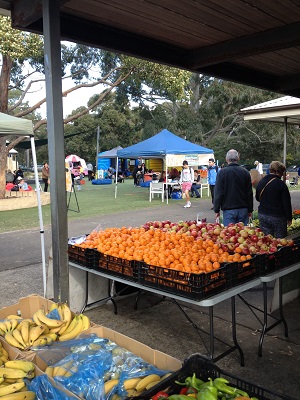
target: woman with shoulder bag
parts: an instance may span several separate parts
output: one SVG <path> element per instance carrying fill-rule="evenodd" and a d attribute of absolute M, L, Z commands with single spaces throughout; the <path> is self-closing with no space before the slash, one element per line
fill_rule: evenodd
<path fill-rule="evenodd" d="M 286 169 L 285 165 L 278 161 L 272 161 L 270 165 L 270 173 L 262 178 L 259 182 L 256 189 L 256 200 L 260 202 L 258 209 L 258 215 L 261 229 L 265 235 L 270 234 L 276 238 L 283 238 L 287 236 L 287 226 L 292 223 L 292 209 L 290 193 L 288 188 L 284 181 L 281 179 Z"/>

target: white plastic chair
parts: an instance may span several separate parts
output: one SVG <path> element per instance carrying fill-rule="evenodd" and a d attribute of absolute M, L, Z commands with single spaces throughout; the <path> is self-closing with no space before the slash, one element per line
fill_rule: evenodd
<path fill-rule="evenodd" d="M 202 178 L 201 180 L 201 184 L 200 193 L 202 198 L 203 194 L 203 189 L 207 189 L 207 194 L 208 198 L 210 195 L 210 191 L 208 182 L 207 178 Z"/>
<path fill-rule="evenodd" d="M 158 194 L 161 195 L 162 199 L 162 202 L 164 202 L 164 183 L 162 182 L 150 182 L 150 195 L 149 200 L 151 203 L 154 194 Z"/>

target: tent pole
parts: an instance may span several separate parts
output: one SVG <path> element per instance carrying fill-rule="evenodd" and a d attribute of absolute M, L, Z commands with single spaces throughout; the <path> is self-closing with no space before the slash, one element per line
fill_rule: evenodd
<path fill-rule="evenodd" d="M 287 144 L 287 117 L 284 117 L 284 132 L 283 149 L 283 164 L 286 165 L 286 160 Z"/>
<path fill-rule="evenodd" d="M 169 195 L 168 186 L 167 184 L 168 180 L 168 176 L 167 171 L 168 173 L 167 159 L 167 155 L 165 155 L 165 166 L 166 176 L 165 174 L 166 182 L 166 195 L 167 203 L 168 205 Z"/>
<path fill-rule="evenodd" d="M 43 282 L 44 297 L 46 297 L 46 274 L 45 253 L 44 234 L 43 219 L 41 201 L 40 187 L 37 168 L 36 150 L 35 147 L 34 136 L 30 136 L 31 144 L 32 156 L 34 168 L 35 181 L 36 187 L 36 191 L 38 208 L 39 222 L 40 226 L 41 242 L 42 260 Z"/>
<path fill-rule="evenodd" d="M 118 176 L 118 157 L 117 155 L 116 163 L 116 167 L 115 182 L 115 198 L 117 198 L 117 192 Z"/>

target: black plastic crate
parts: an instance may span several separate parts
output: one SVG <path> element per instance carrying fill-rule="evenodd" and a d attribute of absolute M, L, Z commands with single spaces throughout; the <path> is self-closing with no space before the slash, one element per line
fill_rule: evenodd
<path fill-rule="evenodd" d="M 265 262 L 265 258 L 266 258 L 264 254 L 261 255 L 256 255 L 252 258 L 248 260 L 237 262 L 226 263 L 226 265 L 229 269 L 229 274 L 231 281 L 231 288 L 254 279 L 261 276 L 262 267 Z"/>
<path fill-rule="evenodd" d="M 98 263 L 94 265 L 94 269 L 102 271 L 113 276 L 122 277 L 129 280 L 134 281 L 138 281 L 138 274 L 139 266 L 140 262 L 133 260 L 128 260 L 108 255 L 98 252 L 99 256 Z"/>
<path fill-rule="evenodd" d="M 182 387 L 174 382 L 177 381 L 184 382 L 186 378 L 192 376 L 194 372 L 197 378 L 207 381 L 210 378 L 214 379 L 220 377 L 227 379 L 230 383 L 230 386 L 232 386 L 247 392 L 250 397 L 256 397 L 260 400 L 295 400 L 290 397 L 273 392 L 260 386 L 244 380 L 222 370 L 206 358 L 199 354 L 194 354 L 187 359 L 181 369 L 175 372 L 149 390 L 139 395 L 139 399 L 148 400 L 152 397 L 159 391 L 168 389 L 169 395 L 179 393 Z"/>
<path fill-rule="evenodd" d="M 197 301 L 200 301 L 223 291 L 228 290 L 231 286 L 231 280 L 229 267 L 225 265 L 218 269 L 218 270 L 207 273 L 198 274 L 169 269 L 162 267 L 149 265 L 141 262 L 139 270 L 139 283 L 147 287 L 151 287 L 160 290 Z"/>
<path fill-rule="evenodd" d="M 87 268 L 93 269 L 98 263 L 99 257 L 99 253 L 96 249 L 83 248 L 79 246 L 75 245 L 68 245 L 68 253 L 69 261 L 70 261 L 83 266 Z"/>
<path fill-rule="evenodd" d="M 263 266 L 261 272 L 261 276 L 264 276 L 270 273 L 277 271 L 294 264 L 300 262 L 300 241 L 299 239 L 291 246 L 286 246 L 281 248 L 281 249 L 274 253 L 267 255 L 267 259 Z"/>

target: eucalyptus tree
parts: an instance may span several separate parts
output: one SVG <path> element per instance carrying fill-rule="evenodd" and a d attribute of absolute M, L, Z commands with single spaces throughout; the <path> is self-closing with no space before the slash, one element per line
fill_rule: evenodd
<path fill-rule="evenodd" d="M 120 99 L 138 99 L 141 94 L 146 97 L 165 96 L 171 96 L 175 98 L 184 98 L 186 83 L 189 78 L 189 73 L 172 68 L 133 58 L 106 52 L 100 49 L 90 48 L 79 44 L 61 43 L 62 79 L 70 78 L 73 85 L 61 93 L 63 97 L 84 87 L 95 88 L 95 96 L 91 102 L 79 108 L 64 119 L 64 124 L 73 124 L 77 119 L 86 115 L 95 110 L 107 96 L 119 87 L 118 95 Z M 25 97 L 32 91 L 35 84 L 44 84 L 43 37 L 36 35 L 16 30 L 11 27 L 10 17 L 0 16 L 0 55 L 1 59 L 0 82 L 0 111 L 20 117 L 29 117 L 33 120 L 34 132 L 38 132 L 47 122 L 46 118 L 42 118 L 35 113 L 46 101 L 46 96 L 37 94 L 35 104 L 28 104 Z M 0 144 L 0 199 L 5 196 L 5 180 L 6 158 L 10 150 L 24 138 L 13 139 L 2 136 Z M 13 102 L 9 102 L 9 93 L 12 89 L 20 94 Z M 11 141 L 6 147 L 6 139 Z"/>

